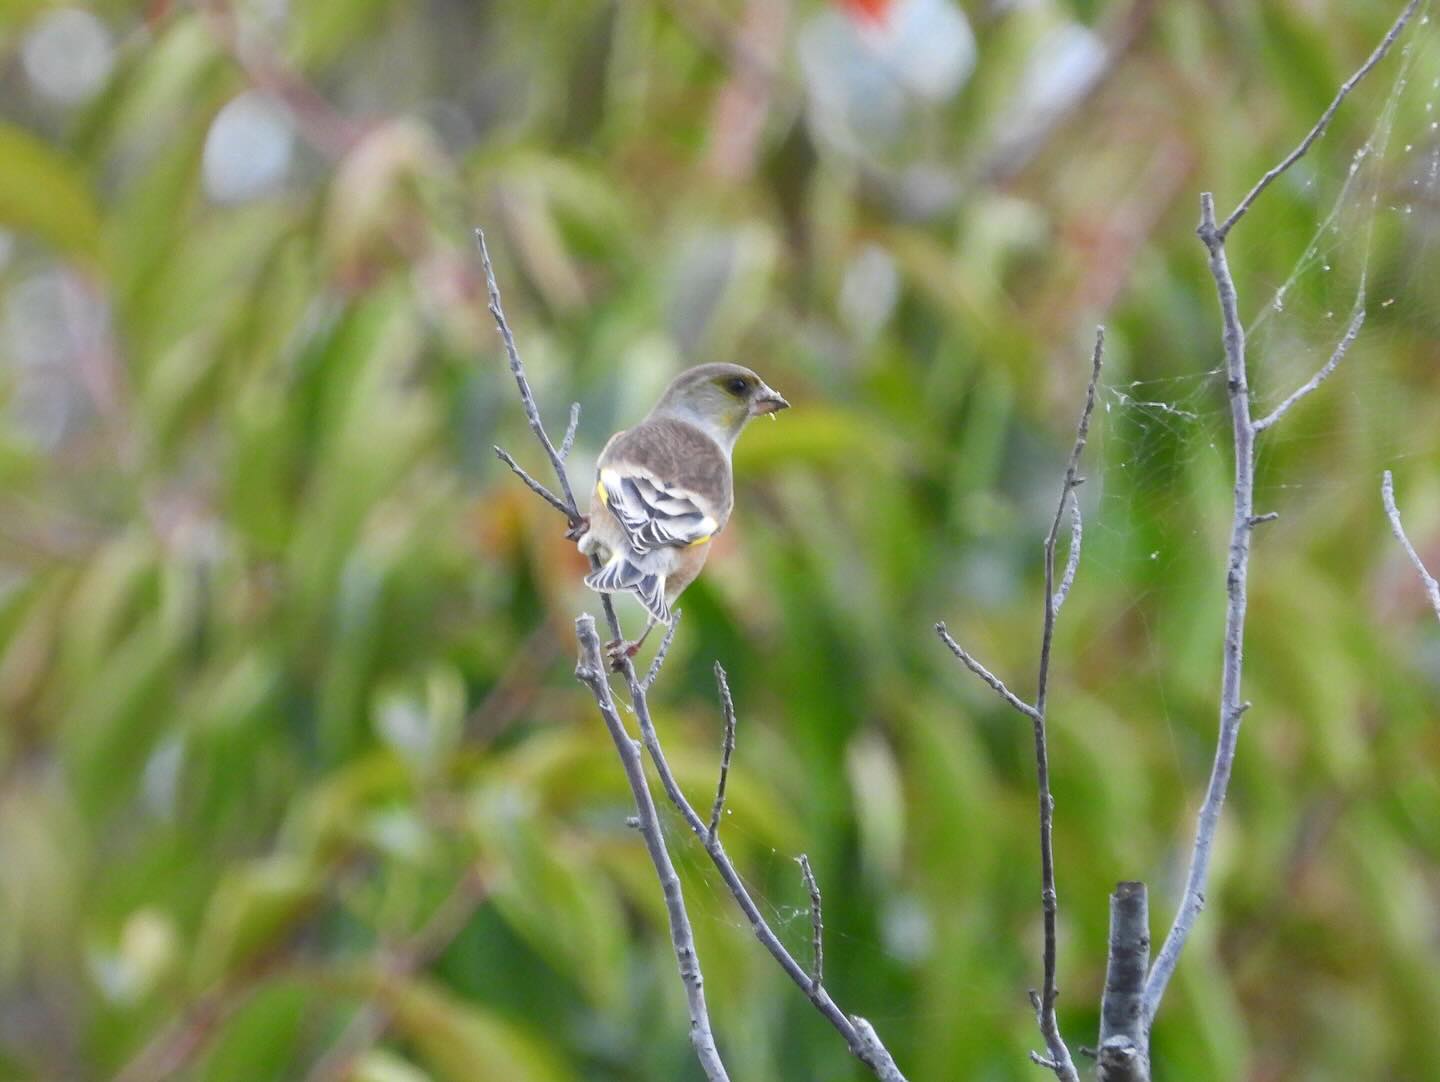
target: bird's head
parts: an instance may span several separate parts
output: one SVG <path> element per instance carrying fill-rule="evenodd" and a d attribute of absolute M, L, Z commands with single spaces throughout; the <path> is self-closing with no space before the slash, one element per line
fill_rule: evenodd
<path fill-rule="evenodd" d="M 750 369 L 735 364 L 713 363 L 688 369 L 675 377 L 665 391 L 655 409 L 655 414 L 681 416 L 699 423 L 732 443 L 750 419 L 788 408 L 789 403 Z"/>

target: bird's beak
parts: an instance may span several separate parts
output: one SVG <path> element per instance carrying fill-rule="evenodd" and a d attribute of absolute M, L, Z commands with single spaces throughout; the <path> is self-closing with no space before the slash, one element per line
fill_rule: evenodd
<path fill-rule="evenodd" d="M 790 407 L 788 401 L 766 385 L 752 401 L 750 411 L 752 416 L 772 414 Z"/>

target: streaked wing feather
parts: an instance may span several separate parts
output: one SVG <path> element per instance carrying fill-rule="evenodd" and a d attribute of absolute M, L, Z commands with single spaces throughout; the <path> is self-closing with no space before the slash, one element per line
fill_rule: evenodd
<path fill-rule="evenodd" d="M 636 553 L 643 553 L 665 546 L 685 546 L 705 540 L 716 531 L 716 521 L 703 511 L 697 498 L 677 487 L 663 485 L 637 473 L 625 473 L 619 467 L 602 470 L 600 482 L 605 492 L 607 505 L 623 529 Z"/>

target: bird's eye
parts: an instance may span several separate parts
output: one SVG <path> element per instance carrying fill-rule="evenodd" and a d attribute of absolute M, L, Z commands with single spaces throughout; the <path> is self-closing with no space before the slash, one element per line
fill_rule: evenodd
<path fill-rule="evenodd" d="M 747 381 L 743 378 L 739 377 L 735 377 L 726 382 L 726 388 L 729 392 L 737 396 L 741 396 L 747 391 L 748 385 Z"/>

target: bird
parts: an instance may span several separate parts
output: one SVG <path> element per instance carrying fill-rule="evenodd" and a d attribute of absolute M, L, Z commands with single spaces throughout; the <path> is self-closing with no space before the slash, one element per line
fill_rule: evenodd
<path fill-rule="evenodd" d="M 607 651 L 614 664 L 634 656 L 656 624 L 671 625 L 673 603 L 704 567 L 713 538 L 725 527 L 733 508 L 732 449 L 750 420 L 789 408 L 789 403 L 749 368 L 729 363 L 709 363 L 690 368 L 674 377 L 643 421 L 610 437 L 599 456 L 590 510 L 572 534 L 581 552 L 599 564 L 585 579 L 587 587 L 604 594 L 630 592 L 643 604 L 649 618 L 638 640 L 607 643 Z"/>

